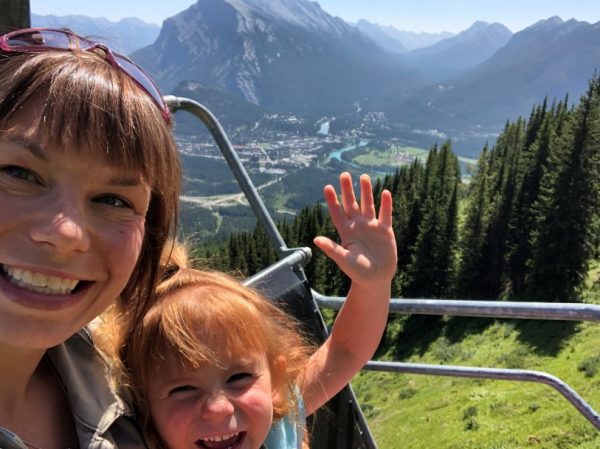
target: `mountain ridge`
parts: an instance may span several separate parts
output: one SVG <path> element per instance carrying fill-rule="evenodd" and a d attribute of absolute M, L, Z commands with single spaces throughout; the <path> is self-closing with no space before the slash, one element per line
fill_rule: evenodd
<path fill-rule="evenodd" d="M 105 43 L 118 52 L 128 54 L 148 45 L 154 41 L 159 34 L 160 26 L 145 22 L 135 17 L 128 17 L 115 22 L 109 20 L 103 17 L 90 17 L 83 15 L 68 15 L 64 16 L 48 15 L 39 15 L 32 12 L 31 17 L 32 27 L 49 28 L 68 28 L 84 36 L 92 37 Z"/>
<path fill-rule="evenodd" d="M 320 114 L 349 108 L 363 97 L 377 94 L 379 85 L 385 85 L 399 79 L 409 88 L 420 83 L 422 75 L 399 60 L 392 58 L 369 38 L 343 21 L 324 12 L 317 3 L 301 0 L 284 0 L 270 1 L 268 13 L 258 8 L 266 0 L 200 0 L 176 16 L 164 21 L 162 30 L 155 43 L 136 52 L 133 57 L 157 77 L 159 84 L 167 93 L 183 80 L 196 80 L 206 85 L 223 88 L 256 104 L 275 110 Z M 290 18 L 291 11 L 301 11 L 301 17 Z"/>

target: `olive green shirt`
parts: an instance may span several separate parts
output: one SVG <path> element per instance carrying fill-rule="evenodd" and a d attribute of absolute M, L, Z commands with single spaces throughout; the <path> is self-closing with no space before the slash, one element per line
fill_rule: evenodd
<path fill-rule="evenodd" d="M 65 342 L 47 351 L 48 360 L 60 379 L 70 404 L 81 449 L 146 449 L 140 430 L 135 421 L 130 407 L 123 398 L 114 391 L 111 385 L 107 362 L 102 353 L 95 347 L 89 334 L 85 329 L 75 334 Z M 27 449 L 20 439 L 5 429 L 0 428 L 0 449 Z"/>

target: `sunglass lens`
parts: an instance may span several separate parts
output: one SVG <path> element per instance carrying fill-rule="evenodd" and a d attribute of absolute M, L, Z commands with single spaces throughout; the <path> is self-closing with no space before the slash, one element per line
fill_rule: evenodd
<path fill-rule="evenodd" d="M 34 47 L 43 47 L 63 49 L 70 49 L 70 38 L 68 34 L 50 30 L 32 30 L 14 35 L 7 40 L 8 45 L 13 48 Z"/>
<path fill-rule="evenodd" d="M 128 74 L 151 96 L 158 106 L 162 109 L 164 114 L 168 110 L 160 93 L 157 88 L 148 76 L 136 65 L 132 62 L 118 54 L 115 54 L 115 58 L 122 70 Z"/>

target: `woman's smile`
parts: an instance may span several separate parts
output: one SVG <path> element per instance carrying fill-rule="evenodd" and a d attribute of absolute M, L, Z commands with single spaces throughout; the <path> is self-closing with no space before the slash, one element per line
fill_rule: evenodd
<path fill-rule="evenodd" d="M 9 282 L 25 289 L 50 295 L 62 295 L 71 294 L 78 284 L 80 280 L 47 275 L 44 274 L 6 265 L 2 265 L 2 271 L 3 275 Z"/>
<path fill-rule="evenodd" d="M 150 189 L 138 174 L 123 169 L 108 162 L 101 153 L 91 150 L 49 147 L 37 137 L 34 121 L 30 127 L 16 129 L 0 137 L 0 245 L 3 249 L 0 259 L 0 326 L 8 331 L 3 335 L 15 344 L 24 343 L 23 335 L 30 340 L 25 344 L 46 347 L 58 344 L 93 319 L 118 297 L 125 286 L 137 261 L 144 237 L 145 215 L 149 203 Z"/>

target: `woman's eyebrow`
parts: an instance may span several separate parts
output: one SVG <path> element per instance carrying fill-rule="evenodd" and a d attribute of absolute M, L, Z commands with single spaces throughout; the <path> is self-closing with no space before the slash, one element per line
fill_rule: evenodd
<path fill-rule="evenodd" d="M 22 147 L 30 152 L 34 156 L 44 161 L 47 161 L 46 153 L 43 147 L 38 143 L 24 136 L 16 134 L 0 134 L 0 139 L 10 143 L 13 143 Z"/>
<path fill-rule="evenodd" d="M 118 187 L 137 187 L 144 184 L 142 180 L 138 177 L 129 177 L 123 176 L 125 177 L 115 177 L 110 179 L 107 184 Z"/>

